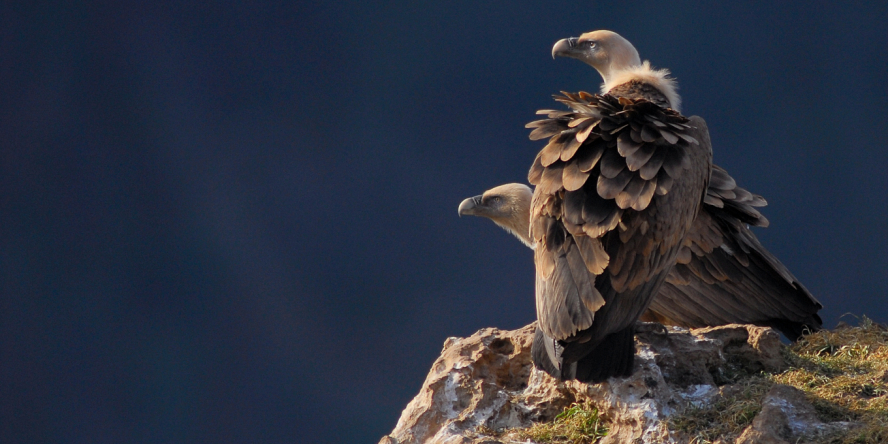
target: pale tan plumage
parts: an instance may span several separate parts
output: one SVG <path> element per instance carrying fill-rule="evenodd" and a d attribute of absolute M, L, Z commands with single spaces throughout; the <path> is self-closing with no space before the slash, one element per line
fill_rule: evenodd
<path fill-rule="evenodd" d="M 517 237 L 530 248 L 535 247 L 528 236 L 529 230 L 529 220 L 528 216 L 532 194 L 532 190 L 524 184 L 511 183 L 492 188 L 481 195 L 468 198 L 462 201 L 458 208 L 458 215 L 471 215 L 489 218 L 498 225 Z"/>
<path fill-rule="evenodd" d="M 642 62 L 637 51 L 630 42 L 618 34 L 607 30 L 599 30 L 586 33 L 577 38 L 562 39 L 554 44 L 552 52 L 553 56 L 561 56 L 575 58 L 584 62 L 595 68 L 601 76 L 604 82 L 601 87 L 601 94 L 607 94 L 614 88 L 634 81 L 652 86 L 665 97 L 668 106 L 676 110 L 680 109 L 680 101 L 675 80 L 669 77 L 669 71 L 665 69 L 654 70 L 648 61 Z M 623 96 L 627 94 L 617 94 Z"/>

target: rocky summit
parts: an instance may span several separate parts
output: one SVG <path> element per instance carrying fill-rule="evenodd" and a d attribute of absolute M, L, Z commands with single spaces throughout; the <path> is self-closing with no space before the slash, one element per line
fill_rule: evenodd
<path fill-rule="evenodd" d="M 780 372 L 785 366 L 779 334 L 770 328 L 747 325 L 734 325 L 692 330 L 654 325 L 636 335 L 636 359 L 634 375 L 627 378 L 613 378 L 602 384 L 587 384 L 574 381 L 560 382 L 532 366 L 530 351 L 535 326 L 531 324 L 518 330 L 506 331 L 490 328 L 484 329 L 467 338 L 448 338 L 417 396 L 406 407 L 393 431 L 381 439 L 380 444 L 434 443 L 477 444 L 552 442 L 552 438 L 539 440 L 528 432 L 536 425 L 550 423 L 569 407 L 580 405 L 593 406 L 606 428 L 604 435 L 588 439 L 602 443 L 686 443 L 697 440 L 685 424 L 699 422 L 706 411 L 729 410 L 740 392 L 761 389 L 753 407 L 730 412 L 739 426 L 727 440 L 716 439 L 712 442 L 761 443 L 781 443 L 812 442 L 825 435 L 853 427 L 852 422 L 823 423 L 801 391 L 781 383 L 753 387 L 743 382 L 743 375 Z"/>

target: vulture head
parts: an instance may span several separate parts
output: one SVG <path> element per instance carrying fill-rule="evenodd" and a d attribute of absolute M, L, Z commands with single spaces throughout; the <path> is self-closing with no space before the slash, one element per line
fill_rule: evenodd
<path fill-rule="evenodd" d="M 627 40 L 615 32 L 604 30 L 583 33 L 580 37 L 573 37 L 560 40 L 553 45 L 552 56 L 568 57 L 580 60 L 596 69 L 604 80 L 601 90 L 602 95 L 607 93 L 615 87 L 634 80 L 652 85 L 662 93 L 672 109 L 679 110 L 680 100 L 675 82 L 669 75 L 669 71 L 664 69 L 657 70 L 652 69 L 648 60 L 642 63 L 635 47 Z"/>
<path fill-rule="evenodd" d="M 575 37 L 559 40 L 552 49 L 552 57 L 558 56 L 574 58 L 584 62 L 595 68 L 607 83 L 613 73 L 641 65 L 638 52 L 630 42 L 615 32 L 604 30 L 599 30 L 582 34 L 580 37 Z"/>
<path fill-rule="evenodd" d="M 487 191 L 480 195 L 463 200 L 458 208 L 458 215 L 470 215 L 488 218 L 498 225 L 517 237 L 528 246 L 534 248 L 529 236 L 529 228 L 530 206 L 533 191 L 528 186 L 517 183 L 512 183 L 498 186 Z"/>

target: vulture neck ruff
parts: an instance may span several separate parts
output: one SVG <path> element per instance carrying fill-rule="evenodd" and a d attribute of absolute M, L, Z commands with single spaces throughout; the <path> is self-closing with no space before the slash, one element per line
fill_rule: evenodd
<path fill-rule="evenodd" d="M 667 99 L 672 109 L 680 112 L 680 97 L 677 93 L 677 84 L 675 80 L 669 76 L 670 72 L 666 69 L 662 69 L 656 70 L 651 67 L 649 61 L 645 61 L 640 65 L 633 66 L 628 68 L 612 72 L 606 77 L 601 89 L 601 94 L 606 94 L 615 87 L 634 80 L 649 84 L 661 92 Z"/>

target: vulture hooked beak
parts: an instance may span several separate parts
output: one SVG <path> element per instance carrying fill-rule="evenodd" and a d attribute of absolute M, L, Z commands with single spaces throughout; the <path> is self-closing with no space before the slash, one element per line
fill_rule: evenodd
<path fill-rule="evenodd" d="M 461 203 L 458 208 L 458 216 L 467 215 L 477 215 L 477 207 L 481 206 L 482 195 L 478 195 L 473 197 L 465 199 Z"/>
<path fill-rule="evenodd" d="M 458 211 L 459 216 L 468 215 L 487 218 L 517 237 L 530 248 L 534 248 L 534 244 L 529 238 L 529 225 L 530 206 L 533 192 L 527 185 L 516 183 L 511 183 L 492 188 L 479 195 L 465 199 L 459 204 Z"/>
<path fill-rule="evenodd" d="M 555 43 L 552 49 L 552 54 L 553 60 L 556 56 L 567 57 L 571 57 L 575 58 L 579 52 L 578 45 L 578 37 L 572 37 L 570 38 L 562 39 Z"/>

